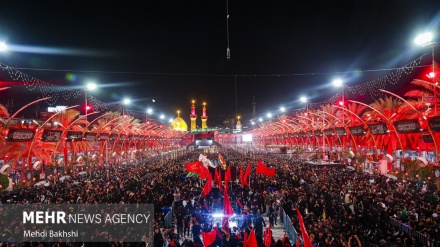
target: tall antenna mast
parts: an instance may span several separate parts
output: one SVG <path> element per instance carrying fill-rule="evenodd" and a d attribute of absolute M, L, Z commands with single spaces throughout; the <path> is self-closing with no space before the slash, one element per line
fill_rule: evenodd
<path fill-rule="evenodd" d="M 227 13 L 226 17 L 227 23 L 226 22 L 227 32 L 227 60 L 230 61 L 230 55 L 229 38 L 229 17 L 228 4 L 228 0 L 226 0 L 226 15 Z"/>

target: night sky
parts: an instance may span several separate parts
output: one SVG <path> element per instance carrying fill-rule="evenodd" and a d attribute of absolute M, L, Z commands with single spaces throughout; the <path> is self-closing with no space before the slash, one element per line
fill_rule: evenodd
<path fill-rule="evenodd" d="M 182 117 L 189 123 L 190 100 L 197 100 L 197 114 L 201 116 L 201 103 L 206 100 L 208 109 L 208 125 L 219 124 L 224 118 L 236 116 L 235 95 L 235 81 L 238 95 L 237 113 L 247 121 L 252 111 L 252 96 L 256 97 L 258 114 L 264 114 L 284 106 L 292 109 L 304 106 L 298 100 L 301 95 L 308 96 L 313 103 L 325 100 L 339 91 L 330 85 L 333 79 L 342 78 L 346 85 L 350 86 L 373 80 L 391 72 L 384 69 L 401 67 L 425 53 L 429 53 L 429 49 L 416 47 L 413 42 L 416 35 L 425 31 L 437 31 L 434 41 L 440 41 L 440 1 L 379 1 L 229 1 L 229 44 L 231 51 L 231 61 L 226 60 L 227 37 L 226 24 L 226 1 L 168 1 L 164 0 L 150 1 L 0 1 L 0 40 L 10 45 L 10 51 L 0 55 L 0 62 L 44 81 L 71 89 L 81 89 L 87 80 L 94 80 L 101 86 L 92 96 L 108 103 L 116 103 L 129 96 L 135 102 L 128 108 L 134 112 L 143 112 L 150 106 L 157 112 L 172 116 L 180 108 Z M 29 91 L 16 80 L 12 89 L 0 92 L 0 103 L 6 104 L 7 100 L 14 99 L 15 109 L 42 95 Z M 66 105 L 83 104 L 83 96 L 73 100 L 60 100 L 56 103 Z M 402 78 L 399 88 L 424 72 L 418 72 Z M 0 78 L 4 85 L 10 85 L 12 78 L 3 71 Z M 429 54 L 420 65 L 429 65 L 431 58 Z M 369 101 L 368 97 L 357 100 Z M 366 70 L 382 70 L 372 72 Z"/>

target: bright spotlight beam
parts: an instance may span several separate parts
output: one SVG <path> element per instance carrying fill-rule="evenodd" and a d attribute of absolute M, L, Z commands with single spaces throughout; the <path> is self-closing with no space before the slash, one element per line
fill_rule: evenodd
<path fill-rule="evenodd" d="M 421 46 L 426 45 L 430 43 L 432 39 L 432 34 L 428 32 L 426 33 L 424 33 L 417 36 L 414 41 L 416 44 Z"/>
<path fill-rule="evenodd" d="M 31 53 L 38 54 L 58 55 L 81 56 L 108 56 L 112 53 L 90 50 L 83 49 L 61 48 L 57 48 L 37 46 L 29 46 L 14 44 L 10 44 L 6 46 L 8 51 L 9 50 L 15 52 Z"/>
<path fill-rule="evenodd" d="M 131 100 L 129 99 L 124 99 L 123 101 L 124 105 L 129 105 L 131 102 Z"/>
<path fill-rule="evenodd" d="M 8 50 L 8 45 L 7 47 L 6 43 L 2 42 L 0 42 L 0 52 L 4 52 L 4 51 Z"/>
<path fill-rule="evenodd" d="M 214 216 L 212 217 L 217 218 L 222 218 L 224 215 L 220 213 L 216 213 L 212 215 Z"/>

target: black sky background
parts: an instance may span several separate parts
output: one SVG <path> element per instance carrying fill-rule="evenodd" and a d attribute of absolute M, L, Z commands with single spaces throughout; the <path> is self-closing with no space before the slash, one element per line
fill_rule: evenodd
<path fill-rule="evenodd" d="M 337 72 L 401 67 L 429 50 L 413 46 L 413 39 L 417 34 L 426 30 L 439 31 L 440 1 L 252 1 L 229 1 L 229 28 L 231 60 L 227 62 L 226 1 L 161 1 L 0 1 L 0 39 L 16 47 L 32 47 L 61 48 L 58 54 L 44 54 L 16 51 L 12 50 L 0 56 L 1 62 L 37 78 L 58 85 L 80 89 L 88 79 L 96 80 L 102 87 L 91 95 L 105 102 L 119 102 L 126 96 L 136 101 L 128 109 L 143 112 L 148 107 L 154 108 L 156 112 L 175 116 L 175 111 L 180 109 L 185 120 L 189 123 L 190 100 L 197 100 L 197 115 L 201 115 L 201 103 L 206 100 L 208 107 L 209 125 L 219 124 L 226 117 L 235 116 L 235 78 L 237 82 L 238 102 L 238 114 L 248 118 L 252 111 L 252 96 L 257 98 L 257 112 L 261 114 L 278 109 L 282 105 L 291 108 L 298 108 L 303 106 L 298 100 L 301 95 L 308 96 L 312 102 L 318 102 L 334 95 L 339 90 L 329 85 L 334 78 L 343 78 L 348 86 L 352 86 L 378 78 L 389 72 L 335 73 Z M 13 98 L 17 108 L 42 95 L 30 92 L 18 83 L 9 90 L 0 92 L 0 103 L 4 103 Z M 82 104 L 83 96 L 75 100 L 60 100 L 59 104 L 69 105 Z M 401 87 L 423 72 L 417 72 L 402 79 Z M 0 81 L 11 82 L 11 77 L 3 71 L 0 75 Z M 65 79 L 67 72 L 76 76 L 76 82 Z M 426 56 L 422 65 L 429 65 L 431 56 Z M 372 99 L 362 98 L 366 102 Z M 440 41 L 440 34 L 435 39 Z"/>

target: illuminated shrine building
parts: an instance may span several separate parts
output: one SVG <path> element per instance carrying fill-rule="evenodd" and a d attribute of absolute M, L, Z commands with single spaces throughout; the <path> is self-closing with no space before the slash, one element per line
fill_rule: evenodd
<path fill-rule="evenodd" d="M 186 123 L 180 116 L 180 111 L 178 111 L 178 115 L 173 121 L 171 124 L 171 127 L 173 130 L 185 132 L 188 130 L 188 127 Z"/>
<path fill-rule="evenodd" d="M 242 125 L 240 119 L 239 117 L 236 125 L 236 130 L 240 132 L 242 131 Z"/>
<path fill-rule="evenodd" d="M 207 120 L 208 118 L 206 114 L 206 103 L 203 103 L 203 113 L 201 117 L 202 123 L 202 130 L 206 129 L 207 127 Z"/>
<path fill-rule="evenodd" d="M 195 102 L 196 101 L 192 100 L 191 113 L 190 117 L 191 123 L 191 132 L 195 131 L 197 127 L 196 126 L 196 122 L 197 116 L 195 112 L 195 108 L 194 104 Z"/>

